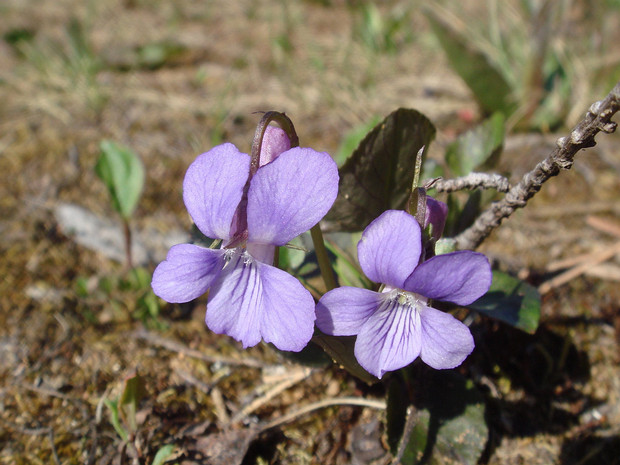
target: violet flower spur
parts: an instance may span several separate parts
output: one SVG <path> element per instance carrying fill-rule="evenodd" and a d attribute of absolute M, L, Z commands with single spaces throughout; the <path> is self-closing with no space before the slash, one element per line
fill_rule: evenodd
<path fill-rule="evenodd" d="M 405 211 L 390 210 L 383 213 L 366 228 L 358 245 L 358 255 L 361 268 L 371 280 L 385 285 L 382 292 L 350 287 L 340 287 L 327 292 L 320 300 L 316 308 L 318 328 L 326 334 L 340 336 L 357 335 L 354 351 L 359 364 L 370 373 L 380 378 L 388 371 L 393 371 L 408 365 L 419 356 L 427 364 L 436 369 L 453 368 L 461 364 L 474 348 L 474 342 L 468 327 L 451 315 L 429 306 L 429 299 L 452 302 L 461 305 L 470 304 L 488 291 L 492 277 L 489 263 L 484 255 L 470 251 L 459 251 L 433 257 L 418 265 L 422 248 L 421 229 L 416 219 Z"/>
<path fill-rule="evenodd" d="M 268 129 L 260 155 L 268 154 L 270 162 L 261 165 L 246 186 L 250 169 L 250 157 L 229 143 L 222 144 L 197 157 L 188 169 L 183 186 L 184 203 L 199 230 L 208 237 L 223 240 L 222 249 L 209 249 L 190 244 L 172 246 L 166 258 L 154 271 L 152 286 L 154 293 L 169 302 L 188 302 L 209 291 L 205 322 L 212 331 L 230 336 L 242 342 L 244 348 L 255 345 L 262 340 L 272 343 L 281 350 L 298 351 L 306 346 L 313 334 L 315 317 L 313 297 L 296 278 L 273 266 L 275 247 L 287 244 L 290 240 L 314 226 L 327 212 L 336 198 L 338 187 L 338 174 L 336 164 L 328 154 L 307 148 L 282 146 L 282 137 L 269 138 L 275 133 Z"/>

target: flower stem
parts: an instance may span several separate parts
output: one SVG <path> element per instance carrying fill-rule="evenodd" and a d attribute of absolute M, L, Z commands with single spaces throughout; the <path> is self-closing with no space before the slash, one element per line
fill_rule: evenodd
<path fill-rule="evenodd" d="M 321 274 L 326 287 L 326 290 L 329 291 L 336 288 L 337 286 L 333 270 L 329 260 L 328 254 L 324 242 L 319 223 L 310 229 L 312 239 L 314 246 Z"/>
<path fill-rule="evenodd" d="M 125 250 L 126 266 L 127 270 L 133 269 L 132 249 L 131 245 L 132 241 L 132 237 L 131 230 L 128 219 L 124 218 L 122 220 L 125 246 Z"/>

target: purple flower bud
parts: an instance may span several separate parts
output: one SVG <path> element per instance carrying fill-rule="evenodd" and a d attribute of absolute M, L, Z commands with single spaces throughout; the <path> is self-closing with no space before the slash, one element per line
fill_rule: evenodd
<path fill-rule="evenodd" d="M 448 212 L 448 208 L 446 204 L 427 195 L 426 200 L 426 209 L 424 223 L 424 230 L 430 225 L 432 225 L 432 236 L 436 241 L 440 238 L 443 232 Z"/>
<path fill-rule="evenodd" d="M 263 166 L 273 161 L 277 156 L 291 148 L 290 140 L 285 131 L 278 127 L 272 126 L 267 126 L 263 137 L 260 154 L 260 166 Z"/>

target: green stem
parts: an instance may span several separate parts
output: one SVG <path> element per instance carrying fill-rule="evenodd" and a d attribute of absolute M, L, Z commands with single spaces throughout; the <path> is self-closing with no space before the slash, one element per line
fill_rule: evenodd
<path fill-rule="evenodd" d="M 123 232 L 124 234 L 125 248 L 126 266 L 128 270 L 133 269 L 132 250 L 131 246 L 132 238 L 131 229 L 129 224 L 129 220 L 124 217 L 122 221 L 123 223 Z"/>
<path fill-rule="evenodd" d="M 316 224 L 310 231 L 321 274 L 327 290 L 328 291 L 336 288 L 337 286 L 334 273 L 330 263 L 326 247 L 325 246 L 321 230 L 319 224 Z"/>

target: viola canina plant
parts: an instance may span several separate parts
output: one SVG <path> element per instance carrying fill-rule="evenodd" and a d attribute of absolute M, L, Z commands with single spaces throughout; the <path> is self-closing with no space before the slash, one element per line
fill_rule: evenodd
<path fill-rule="evenodd" d="M 154 271 L 152 286 L 155 293 L 168 302 L 188 302 L 209 291 L 205 323 L 215 333 L 226 334 L 241 342 L 244 347 L 254 346 L 262 340 L 286 351 L 301 351 L 313 336 L 315 316 L 315 302 L 311 294 L 296 278 L 273 266 L 276 246 L 283 246 L 318 223 L 328 211 L 336 198 L 339 178 L 336 164 L 328 154 L 308 148 L 291 147 L 297 139 L 291 124 L 292 133 L 268 125 L 270 118 L 263 118 L 253 144 L 252 157 L 239 151 L 232 143 L 222 144 L 198 156 L 188 169 L 183 184 L 183 199 L 189 213 L 197 227 L 205 236 L 223 241 L 220 249 L 205 248 L 192 244 L 182 244 L 171 247 L 166 259 Z M 282 113 L 275 118 L 287 118 Z"/>
<path fill-rule="evenodd" d="M 354 351 L 359 364 L 370 373 L 380 378 L 387 372 L 407 366 L 419 356 L 427 364 L 436 369 L 449 369 L 460 365 L 474 348 L 474 342 L 468 327 L 448 313 L 432 308 L 430 299 L 465 305 L 472 303 L 488 291 L 492 278 L 490 264 L 484 255 L 470 251 L 459 251 L 433 257 L 420 263 L 423 253 L 422 230 L 415 217 L 404 211 L 388 210 L 382 214 L 366 228 L 358 245 L 358 258 L 362 269 L 369 279 L 383 285 L 379 291 L 349 287 L 340 287 L 327 292 L 320 300 L 316 308 L 318 328 L 326 334 L 338 336 L 357 336 Z M 441 236 L 447 208 L 440 202 L 427 197 L 424 225 L 432 224 L 433 238 Z"/>

